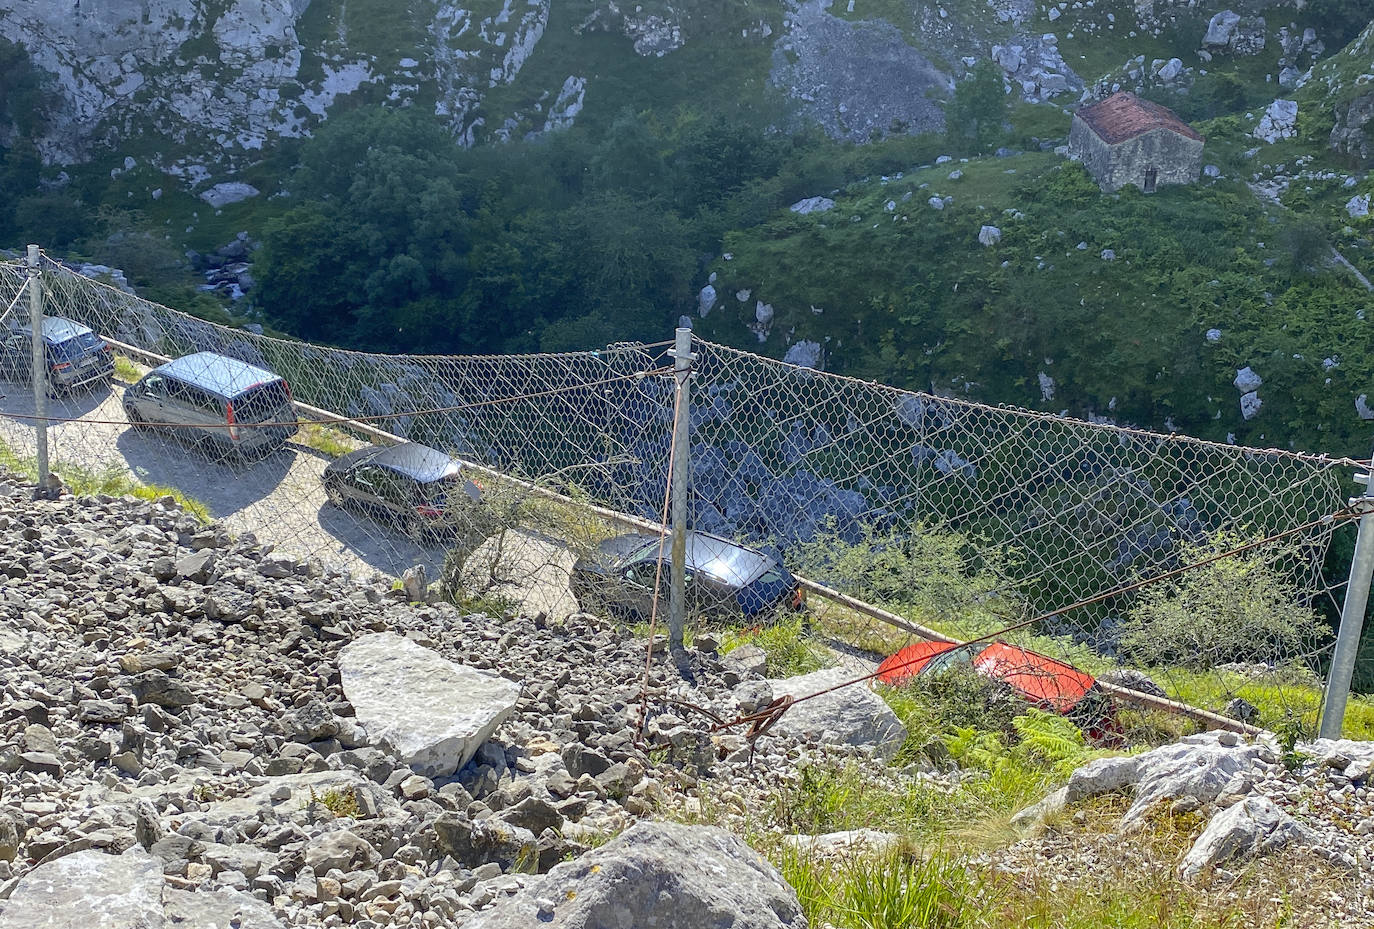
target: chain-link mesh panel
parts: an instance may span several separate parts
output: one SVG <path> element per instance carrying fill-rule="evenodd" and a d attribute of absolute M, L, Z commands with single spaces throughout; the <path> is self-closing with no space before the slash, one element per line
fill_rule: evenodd
<path fill-rule="evenodd" d="M 886 606 L 958 638 L 975 637 L 1297 527 L 1303 529 L 1167 583 L 1054 615 L 1006 639 L 1101 672 L 1120 662 L 1147 671 L 1170 693 L 1220 711 L 1243 694 L 1304 715 L 1309 725 L 1315 712 L 1316 670 L 1327 628 L 1319 611 L 1330 592 L 1321 567 L 1340 520 L 1326 518 L 1344 508 L 1354 461 L 1251 449 L 910 392 L 771 361 L 725 347 L 698 342 L 692 408 L 692 513 L 695 527 L 781 547 L 792 566 L 846 593 Z M 910 637 L 839 610 L 848 638 L 887 653 L 908 643 Z"/>

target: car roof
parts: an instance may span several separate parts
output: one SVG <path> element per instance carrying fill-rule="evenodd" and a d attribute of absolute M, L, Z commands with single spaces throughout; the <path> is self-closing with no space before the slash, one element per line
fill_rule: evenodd
<path fill-rule="evenodd" d="M 409 476 L 422 483 L 427 483 L 458 474 L 461 468 L 460 463 L 445 453 L 418 443 L 405 443 L 385 448 L 369 459 L 372 463 L 389 468 Z"/>
<path fill-rule="evenodd" d="M 878 680 L 890 684 L 898 684 L 925 671 L 939 655 L 961 647 L 967 649 L 972 666 L 988 677 L 1006 683 L 1028 700 L 1050 706 L 1058 712 L 1065 713 L 1080 702 L 1095 684 L 1095 678 L 1071 665 L 1034 651 L 998 640 L 990 643 L 959 644 L 927 641 L 912 643 L 890 656 L 879 665 Z"/>
<path fill-rule="evenodd" d="M 278 376 L 267 370 L 230 357 L 211 352 L 200 352 L 180 357 L 157 367 L 151 373 L 164 374 L 210 390 L 229 398 L 234 397 L 253 387 L 266 382 L 278 380 Z"/>
<path fill-rule="evenodd" d="M 58 344 L 89 333 L 94 333 L 91 328 L 75 321 L 63 317 L 53 316 L 45 316 L 42 322 L 42 329 L 44 341 L 54 344 Z M 30 334 L 32 328 L 28 323 L 15 327 L 15 331 Z"/>
<path fill-rule="evenodd" d="M 383 447 L 371 446 L 356 450 L 331 461 L 325 469 L 332 472 L 346 471 L 366 463 L 384 467 L 410 477 L 420 483 L 428 483 L 458 474 L 461 469 L 461 463 L 444 453 L 418 443 L 403 443 L 398 445 Z"/>
<path fill-rule="evenodd" d="M 728 583 L 747 584 L 770 568 L 775 566 L 775 561 L 765 554 L 724 538 L 703 532 L 688 531 L 686 543 L 686 565 L 693 570 Z"/>

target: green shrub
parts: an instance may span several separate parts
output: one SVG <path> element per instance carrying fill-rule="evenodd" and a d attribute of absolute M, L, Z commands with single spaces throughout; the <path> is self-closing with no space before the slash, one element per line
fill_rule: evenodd
<path fill-rule="evenodd" d="M 1120 648 L 1130 660 L 1149 665 L 1179 665 L 1197 670 L 1228 662 L 1278 663 L 1297 657 L 1318 635 L 1322 627 L 1317 613 L 1304 604 L 1302 594 L 1282 565 L 1298 553 L 1290 546 L 1267 546 L 1217 561 L 1144 588 L 1124 625 Z M 1211 555 L 1238 547 L 1243 541 L 1235 535 L 1222 533 L 1203 543 L 1184 545 L 1179 559 L 1185 564 L 1197 562 Z"/>
<path fill-rule="evenodd" d="M 789 565 L 801 575 L 819 579 L 840 591 L 863 600 L 919 615 L 922 619 L 960 621 L 963 626 L 996 628 L 999 618 L 1020 608 L 1018 600 L 999 594 L 1010 559 L 1002 549 L 951 530 L 925 523 L 911 527 L 878 530 L 868 525 L 857 542 L 848 542 L 830 525 L 809 542 L 797 543 L 789 552 Z"/>

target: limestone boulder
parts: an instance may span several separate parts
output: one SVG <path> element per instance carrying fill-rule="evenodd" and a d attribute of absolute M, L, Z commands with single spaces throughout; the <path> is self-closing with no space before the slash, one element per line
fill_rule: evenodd
<path fill-rule="evenodd" d="M 534 925 L 554 929 L 622 929 L 629 926 L 663 929 L 699 929 L 710 926 L 728 926 L 732 929 L 805 929 L 807 923 L 794 892 L 774 867 L 733 834 L 714 827 L 642 822 L 602 847 L 552 869 L 546 876 L 527 885 L 519 894 L 465 924 L 466 929 L 528 929 Z"/>
<path fill-rule="evenodd" d="M 833 858 L 864 854 L 880 854 L 888 852 L 900 846 L 902 840 L 899 834 L 868 829 L 860 829 L 815 835 L 800 834 L 783 836 L 782 841 L 784 846 L 805 856 L 813 856 L 819 858 Z"/>
<path fill-rule="evenodd" d="M 1233 859 L 1245 859 L 1268 853 L 1291 844 L 1311 844 L 1315 839 L 1312 833 L 1265 796 L 1251 796 L 1241 800 L 1214 816 L 1185 857 L 1180 867 L 1181 876 L 1186 880 L 1194 880 L 1207 869 Z"/>
<path fill-rule="evenodd" d="M 1203 48 L 1229 48 L 1235 43 L 1241 18 L 1240 15 L 1230 10 L 1224 10 L 1215 14 L 1210 20 L 1202 42 Z"/>
<path fill-rule="evenodd" d="M 419 773 L 431 778 L 450 775 L 467 763 L 501 723 L 513 713 L 521 685 L 447 660 L 433 651 L 392 633 L 375 633 L 358 638 L 341 650 L 338 661 L 343 691 L 372 742 L 392 751 Z"/>
<path fill-rule="evenodd" d="M 1188 736 L 1176 743 L 1166 745 L 1136 757 L 1137 778 L 1133 803 L 1123 817 L 1123 826 L 1128 827 L 1142 821 L 1149 812 L 1159 806 L 1180 799 L 1189 799 L 1200 805 L 1210 804 L 1226 794 L 1246 792 L 1249 780 L 1255 776 L 1256 763 L 1269 751 L 1264 745 L 1242 743 L 1235 735 L 1206 733 L 1198 736 Z"/>
<path fill-rule="evenodd" d="M 111 855 L 92 850 L 77 852 L 36 868 L 21 879 L 0 912 L 0 929 L 73 929 L 77 927 L 99 927 L 103 929 L 161 929 L 165 924 L 162 897 L 164 882 L 162 862 L 136 847 L 123 855 Z"/>
<path fill-rule="evenodd" d="M 1068 804 L 1114 792 L 1133 792 L 1133 801 L 1120 822 L 1124 830 L 1139 825 L 1153 809 L 1180 800 L 1195 809 L 1247 793 L 1257 778 L 1259 762 L 1273 761 L 1271 748 L 1263 743 L 1247 743 L 1231 732 L 1209 732 L 1184 738 L 1136 756 L 1100 758 L 1076 769 L 1065 786 L 1012 817 L 1014 825 L 1030 826 L 1065 808 Z"/>
<path fill-rule="evenodd" d="M 858 746 L 869 750 L 885 761 L 893 758 L 908 734 L 900 720 L 880 697 L 862 684 L 845 687 L 788 708 L 777 724 L 779 728 L 826 743 Z M 854 675 L 840 667 L 769 682 L 775 699 L 787 694 L 795 699 L 819 693 L 851 679 Z"/>

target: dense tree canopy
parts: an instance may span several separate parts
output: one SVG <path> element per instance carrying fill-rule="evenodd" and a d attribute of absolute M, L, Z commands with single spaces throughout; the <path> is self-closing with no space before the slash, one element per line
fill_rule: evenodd
<path fill-rule="evenodd" d="M 760 221 L 796 197 L 814 194 L 883 156 L 831 143 L 814 134 L 782 135 L 714 116 L 683 112 L 666 124 L 653 115 L 623 111 L 599 140 L 577 131 L 470 151 L 460 148 L 426 116 L 415 111 L 362 108 L 332 120 L 304 146 L 289 185 L 293 206 L 268 224 L 254 268 L 260 283 L 257 299 L 272 321 L 302 337 L 382 350 L 480 352 L 579 349 L 613 340 L 662 338 L 680 314 L 691 311 L 694 279 L 714 255 L 727 229 Z M 889 145 L 893 158 L 910 156 L 909 143 Z M 816 157 L 824 149 L 838 158 Z"/>

